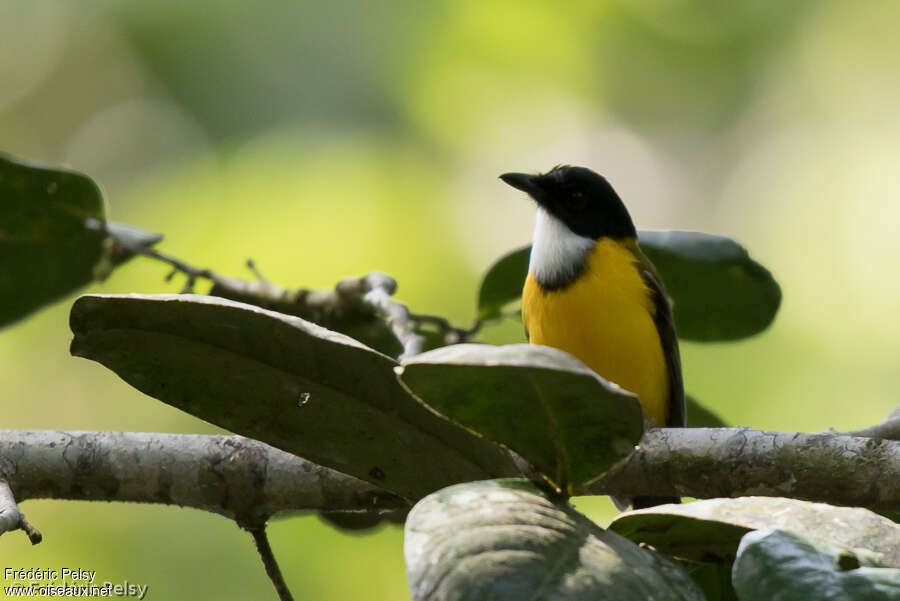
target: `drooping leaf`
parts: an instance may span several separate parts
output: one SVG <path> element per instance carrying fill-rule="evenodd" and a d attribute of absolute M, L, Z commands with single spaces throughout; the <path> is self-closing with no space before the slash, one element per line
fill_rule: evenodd
<path fill-rule="evenodd" d="M 679 337 L 686 340 L 707 341 L 735 340 L 759 333 L 770 325 L 778 310 L 781 298 L 780 288 L 768 270 L 752 259 L 743 247 L 729 238 L 696 232 L 674 231 L 645 231 L 639 233 L 640 246 L 657 267 L 674 302 L 676 325 Z M 479 295 L 479 316 L 483 319 L 497 318 L 504 306 L 520 298 L 526 274 L 530 247 L 524 247 L 505 255 L 491 267 L 483 278 Z"/>
<path fill-rule="evenodd" d="M 427 497 L 415 506 L 408 517 L 404 545 L 410 591 L 413 601 L 520 601 L 526 599 L 549 601 L 615 600 L 620 601 L 703 601 L 703 595 L 687 574 L 672 561 L 653 551 L 642 548 L 612 532 L 603 530 L 563 502 L 554 502 L 532 484 L 522 480 L 506 480 L 468 483 L 447 488 Z"/>
<path fill-rule="evenodd" d="M 573 493 L 586 483 L 598 477 L 631 451 L 642 435 L 643 424 L 640 406 L 635 396 L 607 382 L 569 354 L 554 348 L 524 344 L 501 346 L 462 344 L 439 349 L 408 359 L 398 371 L 401 380 L 417 398 L 442 415 L 472 431 L 513 450 L 530 463 L 552 484 L 562 490 Z"/>
<path fill-rule="evenodd" d="M 100 190 L 92 180 L 78 173 L 29 165 L 0 154 L 0 327 L 13 323 L 34 311 L 71 293 L 95 279 L 97 267 L 109 252 L 105 233 L 86 225 L 90 222 L 103 222 L 105 211 Z"/>
<path fill-rule="evenodd" d="M 729 427 L 727 423 L 719 416 L 711 410 L 697 401 L 697 399 L 690 395 L 685 396 L 687 412 L 687 427 L 710 428 Z"/>
<path fill-rule="evenodd" d="M 750 530 L 773 528 L 789 529 L 837 546 L 868 549 L 878 554 L 884 566 L 900 568 L 900 525 L 867 509 L 840 507 L 785 498 L 765 497 L 744 497 L 732 499 L 711 499 L 678 505 L 668 505 L 623 513 L 612 522 L 610 528 L 636 542 L 645 542 L 666 553 L 699 561 L 718 559 L 734 559 L 740 539 Z"/>
<path fill-rule="evenodd" d="M 518 474 L 506 452 L 489 442 L 473 436 L 429 412 L 402 389 L 393 373 L 394 361 L 352 339 L 297 318 L 218 298 L 190 295 L 82 296 L 73 306 L 70 323 L 75 334 L 71 353 L 102 363 L 139 390 L 209 422 L 378 485 L 411 501 L 451 483 Z"/>
<path fill-rule="evenodd" d="M 866 554 L 857 550 L 814 541 L 785 530 L 767 529 L 748 533 L 741 541 L 733 568 L 732 581 L 741 601 L 900 601 L 900 569 L 876 568 Z M 843 527 L 854 528 L 851 522 Z"/>

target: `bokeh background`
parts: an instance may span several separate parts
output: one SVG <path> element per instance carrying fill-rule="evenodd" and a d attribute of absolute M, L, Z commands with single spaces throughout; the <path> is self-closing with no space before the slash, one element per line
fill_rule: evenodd
<path fill-rule="evenodd" d="M 0 149 L 21 157 L 81 169 L 102 184 L 112 218 L 166 234 L 163 250 L 227 274 L 247 276 L 242 261 L 252 256 L 268 278 L 283 285 L 328 287 L 341 278 L 379 268 L 400 281 L 399 297 L 417 311 L 445 314 L 461 325 L 472 321 L 479 277 L 495 257 L 528 241 L 534 207 L 496 178 L 501 172 L 545 170 L 558 163 L 585 164 L 607 175 L 626 201 L 639 227 L 707 231 L 735 237 L 776 274 L 784 290 L 783 309 L 771 330 L 751 340 L 730 344 L 682 346 L 687 389 L 733 424 L 790 431 L 862 427 L 877 422 L 897 403 L 900 293 L 900 168 L 899 4 L 890 0 L 723 3 L 706 0 L 572 0 L 564 4 L 532 0 L 261 2 L 224 1 L 0 0 Z M 223 518 L 179 508 L 29 500 L 22 507 L 46 538 L 33 549 L 19 533 L 0 540 L 0 567 L 80 567 L 97 571 L 99 580 L 150 584 L 150 599 L 274 599 L 249 537 Z M 0 333 L 0 386 L 5 428 L 103 429 L 211 433 L 215 429 L 135 391 L 101 366 L 68 356 L 68 300 Z M 273 523 L 272 544 L 298 600 L 407 599 L 400 528 L 387 526 L 364 536 L 347 535 L 307 515 Z M 164 283 L 165 266 L 137 259 L 94 290 L 108 292 L 178 291 L 181 282 Z M 512 322 L 485 332 L 486 342 L 521 342 L 520 325 Z M 578 499 L 577 505 L 604 524 L 613 513 L 605 499 Z"/>

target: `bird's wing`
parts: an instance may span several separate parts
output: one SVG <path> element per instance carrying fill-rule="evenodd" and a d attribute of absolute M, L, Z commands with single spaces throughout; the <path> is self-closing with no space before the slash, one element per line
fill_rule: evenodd
<path fill-rule="evenodd" d="M 673 314 L 672 305 L 666 292 L 663 282 L 654 265 L 646 256 L 635 241 L 631 249 L 637 259 L 643 279 L 652 292 L 652 298 L 655 308 L 654 320 L 662 345 L 667 365 L 669 385 L 669 407 L 666 426 L 673 427 L 686 427 L 686 410 L 680 356 Z"/>

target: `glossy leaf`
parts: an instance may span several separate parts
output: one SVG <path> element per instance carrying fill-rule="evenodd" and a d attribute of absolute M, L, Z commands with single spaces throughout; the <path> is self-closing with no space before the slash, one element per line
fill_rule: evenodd
<path fill-rule="evenodd" d="M 867 509 L 842 507 L 775 497 L 743 497 L 732 499 L 711 499 L 678 505 L 668 505 L 623 513 L 612 522 L 610 528 L 636 542 L 645 542 L 666 553 L 700 561 L 734 558 L 741 538 L 750 530 L 773 528 L 789 529 L 837 546 L 868 549 L 877 554 L 882 565 L 900 568 L 900 525 Z"/>
<path fill-rule="evenodd" d="M 555 348 L 524 344 L 501 346 L 466 344 L 442 348 L 411 358 L 398 371 L 401 380 L 417 398 L 442 415 L 470 430 L 513 450 L 530 463 L 557 488 L 572 493 L 602 474 L 631 451 L 642 435 L 643 425 L 641 410 L 636 397 L 601 378 L 572 356 Z"/>
<path fill-rule="evenodd" d="M 864 552 L 808 540 L 794 533 L 781 530 L 759 530 L 747 534 L 742 539 L 733 568 L 732 581 L 741 601 L 896 601 L 900 598 L 900 569 L 875 568 Z"/>
<path fill-rule="evenodd" d="M 521 480 L 506 480 L 462 484 L 442 490 L 420 501 L 411 511 L 406 524 L 405 553 L 410 590 L 413 601 L 519 601 L 526 599 L 549 601 L 615 600 L 620 601 L 703 601 L 703 595 L 687 574 L 672 561 L 655 552 L 640 547 L 612 532 L 603 530 L 563 502 L 554 502 L 531 483 Z"/>
<path fill-rule="evenodd" d="M 421 406 L 401 388 L 392 370 L 396 362 L 350 338 L 297 318 L 218 298 L 192 295 L 132 295 L 124 296 L 83 296 L 72 308 L 73 354 L 100 362 L 141 391 L 211 423 L 376 484 L 411 501 L 451 483 L 518 474 L 506 451 L 442 420 Z"/>
<path fill-rule="evenodd" d="M 79 173 L 24 164 L 0 154 L 0 327 L 13 323 L 34 311 L 71 293 L 95 279 L 98 266 L 108 255 L 105 233 L 96 228 L 89 227 L 89 223 L 102 223 L 105 213 L 101 192 L 93 181 Z"/>
<path fill-rule="evenodd" d="M 696 232 L 674 231 L 640 231 L 639 238 L 642 249 L 657 267 L 674 302 L 676 324 L 679 337 L 686 340 L 707 341 L 735 340 L 759 333 L 770 325 L 778 310 L 781 298 L 780 288 L 768 270 L 752 259 L 743 247 L 729 238 Z M 504 306 L 520 298 L 527 270 L 530 247 L 525 247 L 505 255 L 491 267 L 483 278 L 479 295 L 479 316 L 484 319 L 497 318 Z"/>

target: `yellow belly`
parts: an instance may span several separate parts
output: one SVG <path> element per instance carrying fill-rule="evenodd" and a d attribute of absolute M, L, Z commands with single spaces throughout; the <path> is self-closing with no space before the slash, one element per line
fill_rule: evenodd
<path fill-rule="evenodd" d="M 585 270 L 577 280 L 563 290 L 547 291 L 541 288 L 529 272 L 523 292 L 523 320 L 532 343 L 559 348 L 573 355 L 603 377 L 636 394 L 641 402 L 645 418 L 660 426 L 665 426 L 668 412 L 669 384 L 666 361 L 654 320 L 655 309 L 650 290 L 635 267 L 631 253 L 621 245 L 609 239 L 600 239 L 591 253 Z"/>

